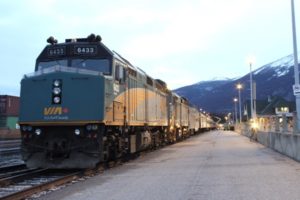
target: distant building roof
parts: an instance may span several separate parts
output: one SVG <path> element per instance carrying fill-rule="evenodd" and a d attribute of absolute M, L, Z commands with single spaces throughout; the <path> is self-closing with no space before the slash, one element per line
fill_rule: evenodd
<path fill-rule="evenodd" d="M 259 115 L 276 115 L 276 109 L 283 107 L 288 107 L 289 113 L 296 111 L 295 102 L 292 102 L 288 101 L 281 97 L 275 96 L 277 97 L 273 97 L 266 100 L 256 100 L 256 114 Z M 251 108 L 250 104 L 250 100 L 247 100 L 245 104 L 244 105 L 244 115 L 247 115 L 249 118 L 251 113 L 250 108 Z"/>

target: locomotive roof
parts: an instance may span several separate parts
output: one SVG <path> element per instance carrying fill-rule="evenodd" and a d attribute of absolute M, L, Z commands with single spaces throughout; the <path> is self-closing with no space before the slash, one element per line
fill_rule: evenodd
<path fill-rule="evenodd" d="M 115 51 L 113 50 L 111 51 L 114 57 L 115 58 L 124 63 L 128 65 L 127 66 L 134 70 L 137 70 L 135 66 L 134 68 L 134 64 L 133 66 L 128 60 L 123 57 L 118 53 Z"/>

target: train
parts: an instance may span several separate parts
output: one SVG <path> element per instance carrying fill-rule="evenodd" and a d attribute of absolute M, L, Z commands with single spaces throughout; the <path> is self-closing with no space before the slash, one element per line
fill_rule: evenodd
<path fill-rule="evenodd" d="M 179 141 L 199 132 L 216 128 L 212 118 L 190 104 L 188 100 L 169 90 L 165 82 L 151 77 L 141 69 L 133 65 L 119 54 L 104 45 L 99 35 L 92 34 L 85 38 L 66 39 L 64 43 L 58 43 L 54 36 L 47 39 L 48 43 L 37 58 L 34 72 L 25 75 L 21 81 L 19 126 L 21 133 L 21 151 L 22 157 L 28 167 L 53 168 L 91 168 L 100 163 L 107 162 L 137 154 L 142 151 L 156 148 Z"/>

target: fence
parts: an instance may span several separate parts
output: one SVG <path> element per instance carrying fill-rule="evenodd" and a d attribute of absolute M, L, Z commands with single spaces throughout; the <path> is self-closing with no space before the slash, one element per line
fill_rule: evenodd
<path fill-rule="evenodd" d="M 291 116 L 281 115 L 283 116 L 259 116 L 254 122 L 243 125 L 247 127 L 250 131 L 250 128 L 254 128 L 256 131 L 263 132 L 268 132 L 287 133 L 295 133 L 297 132 L 296 125 L 296 117 L 295 115 Z"/>

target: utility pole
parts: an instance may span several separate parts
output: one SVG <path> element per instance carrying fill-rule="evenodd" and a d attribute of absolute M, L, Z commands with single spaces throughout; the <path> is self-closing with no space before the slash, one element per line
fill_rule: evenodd
<path fill-rule="evenodd" d="M 291 0 L 291 4 L 292 22 L 293 42 L 294 63 L 294 74 L 295 84 L 293 88 L 295 96 L 296 96 L 296 104 L 297 120 L 297 131 L 294 132 L 298 132 L 300 129 L 300 91 L 299 78 L 298 59 L 297 45 L 296 32 L 295 14 L 294 7 L 294 0 Z"/>

